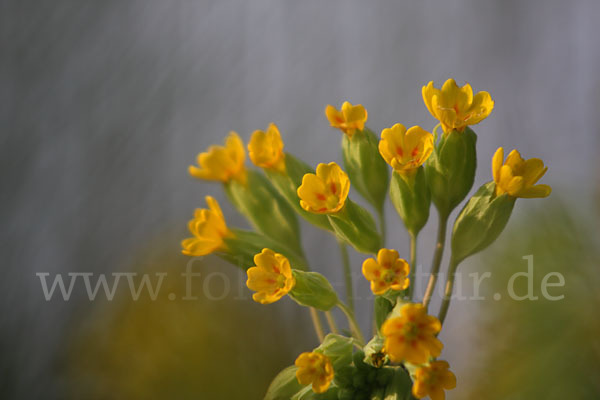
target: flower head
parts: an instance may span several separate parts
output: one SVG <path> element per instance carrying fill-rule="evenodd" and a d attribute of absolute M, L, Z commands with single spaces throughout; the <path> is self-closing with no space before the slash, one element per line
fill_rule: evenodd
<path fill-rule="evenodd" d="M 254 256 L 254 261 L 256 265 L 247 270 L 248 279 L 246 285 L 252 290 L 257 291 L 253 295 L 253 300 L 262 304 L 269 304 L 277 301 L 288 293 L 295 286 L 295 279 L 292 274 L 289 260 L 284 256 L 265 247 L 262 252 Z"/>
<path fill-rule="evenodd" d="M 233 179 L 242 183 L 246 183 L 246 171 L 244 166 L 245 152 L 242 140 L 236 133 L 232 131 L 225 141 L 225 146 L 210 146 L 207 151 L 199 154 L 197 160 L 199 167 L 193 165 L 189 167 L 189 173 L 196 178 L 215 181 L 228 182 Z"/>
<path fill-rule="evenodd" d="M 298 368 L 296 375 L 298 382 L 303 385 L 312 384 L 312 388 L 315 393 L 323 393 L 328 389 L 334 376 L 334 372 L 332 364 L 328 357 L 321 353 L 315 352 L 304 352 L 297 357 L 295 364 Z"/>
<path fill-rule="evenodd" d="M 489 93 L 484 91 L 476 93 L 473 97 L 473 91 L 470 84 L 466 83 L 463 87 L 459 87 L 453 79 L 448 79 L 440 89 L 435 88 L 432 81 L 422 88 L 422 94 L 425 104 L 432 115 L 441 122 L 444 133 L 448 133 L 454 129 L 461 133 L 467 125 L 473 125 L 479 123 L 489 115 L 493 109 L 494 103 Z"/>
<path fill-rule="evenodd" d="M 436 334 L 441 330 L 441 324 L 439 320 L 433 316 L 427 315 L 426 310 L 421 304 L 414 304 L 410 303 L 403 306 L 400 310 L 400 316 L 388 319 L 382 326 L 382 332 L 385 337 L 385 350 L 392 361 L 399 362 L 404 360 L 414 364 L 423 364 L 427 362 L 430 357 L 438 357 L 444 345 L 436 338 Z"/>
<path fill-rule="evenodd" d="M 351 138 L 355 134 L 357 130 L 363 130 L 368 114 L 365 108 L 360 104 L 354 106 L 347 101 L 342 104 L 341 110 L 337 110 L 334 106 L 328 105 L 325 110 L 325 113 L 332 127 L 339 129 Z"/>
<path fill-rule="evenodd" d="M 364 261 L 362 267 L 362 272 L 366 279 L 371 282 L 371 289 L 375 295 L 381 295 L 390 289 L 395 290 L 403 290 L 407 288 L 409 284 L 408 276 L 410 268 L 409 264 L 404 259 L 400 259 L 397 251 L 383 248 L 378 251 L 377 259 L 371 258 Z"/>
<path fill-rule="evenodd" d="M 271 123 L 266 132 L 257 129 L 252 135 L 248 146 L 249 156 L 252 162 L 257 166 L 268 169 L 273 169 L 281 172 L 285 172 L 285 155 L 283 151 L 284 143 L 282 142 L 280 133 L 277 126 L 273 123 Z"/>
<path fill-rule="evenodd" d="M 227 227 L 220 207 L 217 201 L 211 196 L 206 196 L 206 202 L 210 209 L 197 209 L 192 220 L 189 221 L 188 225 L 189 231 L 193 234 L 193 238 L 188 238 L 182 241 L 182 253 L 191 256 L 201 256 L 206 255 L 218 250 L 222 250 L 226 248 L 224 238 L 228 237 L 233 235 Z"/>
<path fill-rule="evenodd" d="M 538 180 L 544 175 L 547 170 L 542 160 L 535 158 L 524 160 L 517 150 L 512 150 L 504 161 L 504 148 L 500 147 L 493 156 L 492 165 L 493 178 L 496 184 L 496 194 L 499 195 L 506 193 L 511 196 L 525 198 L 541 198 L 549 196 L 551 192 L 551 187 L 547 185 L 535 185 Z"/>
<path fill-rule="evenodd" d="M 349 192 L 350 182 L 348 175 L 334 162 L 327 164 L 322 163 L 317 166 L 316 174 L 309 173 L 304 175 L 301 186 L 297 189 L 297 193 L 300 199 L 300 204 L 303 209 L 309 212 L 322 214 L 335 213 L 342 209 L 346 201 Z"/>
<path fill-rule="evenodd" d="M 445 394 L 444 390 L 454 389 L 456 386 L 456 377 L 449 369 L 449 364 L 445 361 L 433 361 L 427 366 L 423 366 L 418 368 L 415 373 L 415 381 L 412 390 L 413 395 L 418 398 L 423 398 L 428 395 L 433 400 L 445 400 Z"/>
<path fill-rule="evenodd" d="M 432 134 L 417 126 L 413 126 L 407 130 L 404 125 L 398 123 L 390 128 L 384 129 L 381 134 L 381 139 L 379 143 L 379 151 L 384 160 L 394 168 L 394 170 L 402 174 L 409 174 L 413 172 L 427 160 L 433 151 L 434 145 L 434 139 Z"/>

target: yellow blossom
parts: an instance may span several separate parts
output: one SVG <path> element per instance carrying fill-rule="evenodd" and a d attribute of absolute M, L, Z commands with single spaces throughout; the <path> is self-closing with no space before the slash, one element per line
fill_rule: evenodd
<path fill-rule="evenodd" d="M 453 79 L 448 79 L 440 89 L 435 88 L 432 81 L 422 88 L 422 94 L 425 104 L 432 115 L 441 122 L 444 133 L 448 133 L 454 129 L 461 133 L 467 125 L 473 125 L 479 123 L 488 116 L 492 111 L 494 106 L 494 102 L 488 92 L 482 91 L 474 95 L 470 84 L 466 83 L 463 87 L 459 87 Z"/>
<path fill-rule="evenodd" d="M 257 292 L 253 294 L 253 300 L 262 304 L 269 304 L 277 301 L 288 293 L 295 286 L 295 279 L 292 274 L 289 260 L 286 257 L 267 248 L 264 248 L 261 253 L 254 255 L 254 263 L 257 265 L 247 269 L 247 285 L 249 289 Z"/>
<path fill-rule="evenodd" d="M 456 386 L 456 377 L 449 369 L 449 364 L 445 361 L 433 361 L 427 366 L 423 366 L 418 368 L 415 373 L 415 382 L 413 385 L 412 392 L 415 397 L 422 398 L 429 396 L 431 400 L 445 400 L 445 394 L 444 390 L 454 389 Z"/>
<path fill-rule="evenodd" d="M 193 165 L 189 167 L 189 173 L 196 178 L 215 181 L 228 182 L 233 179 L 242 183 L 246 183 L 246 172 L 244 164 L 245 156 L 245 151 L 242 141 L 236 132 L 231 131 L 225 142 L 225 146 L 210 146 L 207 151 L 199 154 L 197 160 L 199 167 Z"/>
<path fill-rule="evenodd" d="M 188 225 L 189 231 L 193 234 L 193 238 L 188 238 L 182 241 L 182 253 L 191 256 L 201 256 L 209 254 L 215 251 L 226 249 L 224 238 L 233 236 L 232 232 L 227 228 L 222 211 L 216 199 L 210 196 L 206 196 L 206 202 L 210 209 L 197 209 L 192 220 L 189 221 Z"/>
<path fill-rule="evenodd" d="M 396 290 L 405 290 L 409 285 L 409 281 L 408 277 L 410 266 L 404 259 L 400 259 L 398 251 L 383 248 L 378 251 L 377 259 L 371 258 L 364 261 L 362 267 L 362 272 L 366 279 L 371 282 L 371 289 L 375 295 L 380 295 L 384 293 L 389 289 Z"/>
<path fill-rule="evenodd" d="M 379 151 L 384 160 L 394 168 L 394 170 L 401 174 L 409 174 L 413 173 L 428 159 L 432 152 L 434 147 L 434 143 L 433 135 L 418 126 L 414 126 L 406 130 L 404 125 L 398 123 L 390 128 L 384 129 L 381 134 L 381 139 L 379 143 Z"/>
<path fill-rule="evenodd" d="M 257 129 L 252 135 L 248 146 L 249 156 L 251 160 L 256 166 L 268 169 L 273 169 L 281 172 L 285 172 L 285 155 L 283 151 L 284 144 L 277 126 L 273 123 L 271 123 L 266 132 Z"/>
<path fill-rule="evenodd" d="M 499 195 L 506 193 L 514 197 L 529 198 L 541 198 L 549 196 L 551 192 L 551 187 L 547 185 L 535 185 L 538 180 L 544 175 L 547 170 L 542 160 L 535 158 L 524 160 L 517 150 L 512 150 L 504 161 L 504 148 L 500 147 L 493 156 L 492 167 L 493 177 L 496 184 L 496 194 Z"/>
<path fill-rule="evenodd" d="M 334 162 L 327 164 L 322 163 L 317 166 L 316 174 L 309 173 L 304 175 L 301 186 L 297 189 L 297 193 L 300 199 L 300 204 L 303 209 L 309 212 L 322 214 L 331 213 L 336 213 L 342 209 L 346 201 L 350 187 L 350 181 L 347 174 Z"/>
<path fill-rule="evenodd" d="M 365 108 L 360 104 L 354 106 L 347 101 L 342 104 L 341 110 L 337 110 L 334 106 L 328 105 L 325 110 L 325 113 L 332 127 L 339 129 L 351 138 L 355 134 L 357 130 L 363 130 L 368 114 Z"/>
<path fill-rule="evenodd" d="M 395 362 L 406 361 L 415 364 L 423 364 L 427 362 L 430 357 L 438 357 L 444 345 L 436 338 L 436 334 L 441 330 L 441 324 L 439 320 L 433 316 L 427 315 L 426 310 L 421 304 L 414 304 L 410 303 L 403 306 L 400 310 L 400 316 L 389 319 L 382 325 L 382 332 L 385 338 L 385 342 L 384 347 L 391 360 Z"/>
<path fill-rule="evenodd" d="M 315 352 L 304 352 L 297 357 L 295 364 L 298 368 L 296 375 L 298 382 L 303 385 L 312 384 L 312 390 L 316 393 L 324 393 L 329 387 L 334 376 L 334 372 L 332 364 L 328 357 L 321 353 Z"/>

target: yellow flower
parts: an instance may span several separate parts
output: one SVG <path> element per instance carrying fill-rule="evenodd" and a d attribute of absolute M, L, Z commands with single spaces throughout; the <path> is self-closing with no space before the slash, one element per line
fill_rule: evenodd
<path fill-rule="evenodd" d="M 315 352 L 304 352 L 297 357 L 295 364 L 298 368 L 296 375 L 298 382 L 303 385 L 312 384 L 312 390 L 316 393 L 324 393 L 329 387 L 334 376 L 334 372 L 332 364 L 328 357 L 321 353 Z"/>
<path fill-rule="evenodd" d="M 189 231 L 193 234 L 193 238 L 188 238 L 182 241 L 182 254 L 193 256 L 201 256 L 209 254 L 215 251 L 227 249 L 223 238 L 233 236 L 233 233 L 227 228 L 222 211 L 216 199 L 210 196 L 206 196 L 206 202 L 210 209 L 197 209 L 192 220 L 189 221 L 188 225 Z"/>
<path fill-rule="evenodd" d="M 371 282 L 371 289 L 375 295 L 380 295 L 384 293 L 389 289 L 396 290 L 405 290 L 409 285 L 409 281 L 408 277 L 410 266 L 404 259 L 400 259 L 398 251 L 383 248 L 378 251 L 377 260 L 370 258 L 364 261 L 362 267 L 362 272 L 366 279 Z"/>
<path fill-rule="evenodd" d="M 297 193 L 300 199 L 300 204 L 303 209 L 309 212 L 322 214 L 329 213 L 336 213 L 342 209 L 349 193 L 350 183 L 348 176 L 334 161 L 328 164 L 321 163 L 317 167 L 316 174 L 309 173 L 304 175 L 301 186 L 297 189 Z"/>
<path fill-rule="evenodd" d="M 286 257 L 267 248 L 264 248 L 261 253 L 255 255 L 254 260 L 255 266 L 248 269 L 247 274 L 248 278 L 246 283 L 249 289 L 258 292 L 253 294 L 253 300 L 262 304 L 269 304 L 277 301 L 288 293 L 295 286 L 295 279 L 292 274 L 289 260 Z"/>
<path fill-rule="evenodd" d="M 432 134 L 418 126 L 414 126 L 407 130 L 404 125 L 398 123 L 390 128 L 384 129 L 381 134 L 381 139 L 379 143 L 379 151 L 384 160 L 394 168 L 394 170 L 401 174 L 410 174 L 416 172 L 417 168 L 423 164 L 428 159 L 432 152 L 434 147 L 434 139 Z"/>
<path fill-rule="evenodd" d="M 473 97 L 473 91 L 470 84 L 466 83 L 463 87 L 459 87 L 453 79 L 448 79 L 444 84 L 441 89 L 434 88 L 432 80 L 422 88 L 422 94 L 425 104 L 432 115 L 441 122 L 444 133 L 448 133 L 454 129 L 461 133 L 467 125 L 473 125 L 479 123 L 489 115 L 493 109 L 494 103 L 489 93 L 484 91 L 476 93 Z"/>
<path fill-rule="evenodd" d="M 445 394 L 444 390 L 454 389 L 456 386 L 456 377 L 449 369 L 449 364 L 445 361 L 434 361 L 427 366 L 423 366 L 418 368 L 415 373 L 415 382 L 412 389 L 413 395 L 418 398 L 423 398 L 428 395 L 433 400 L 445 400 Z"/>
<path fill-rule="evenodd" d="M 423 364 L 427 362 L 430 357 L 438 357 L 444 345 L 436 338 L 436 334 L 441 330 L 441 324 L 439 320 L 433 316 L 427 315 L 423 305 L 410 303 L 403 306 L 400 311 L 400 316 L 389 319 L 382 325 L 382 332 L 385 337 L 385 342 L 384 347 L 391 360 L 395 362 L 406 361 L 415 364 Z"/>
<path fill-rule="evenodd" d="M 347 101 L 342 104 L 341 111 L 337 110 L 334 106 L 328 105 L 325 110 L 325 113 L 332 127 L 337 128 L 348 135 L 350 138 L 355 134 L 357 130 L 363 130 L 368 114 L 365 108 L 361 104 L 354 106 Z"/>
<path fill-rule="evenodd" d="M 232 179 L 236 180 L 242 183 L 246 183 L 246 171 L 244 166 L 245 152 L 242 140 L 236 133 L 232 131 L 225 141 L 225 146 L 210 146 L 207 151 L 199 154 L 197 160 L 199 167 L 193 166 L 189 166 L 189 173 L 196 178 L 215 181 L 228 182 Z"/>
<path fill-rule="evenodd" d="M 524 160 L 516 149 L 511 151 L 504 162 L 504 152 L 501 146 L 493 156 L 492 165 L 493 178 L 496 184 L 496 194 L 499 195 L 506 193 L 514 197 L 529 198 L 541 198 L 549 196 L 552 190 L 550 186 L 546 185 L 534 185 L 544 175 L 547 170 L 542 160 L 535 158 Z"/>
<path fill-rule="evenodd" d="M 255 165 L 263 168 L 272 169 L 282 172 L 285 172 L 285 155 L 283 151 L 284 143 L 282 142 L 280 133 L 277 126 L 273 123 L 271 123 L 266 132 L 257 129 L 252 135 L 248 146 L 249 156 L 251 160 Z"/>

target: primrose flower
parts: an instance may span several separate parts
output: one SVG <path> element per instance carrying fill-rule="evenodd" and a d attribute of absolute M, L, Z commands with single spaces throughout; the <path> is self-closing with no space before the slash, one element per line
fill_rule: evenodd
<path fill-rule="evenodd" d="M 456 377 L 449 369 L 449 364 L 445 361 L 433 361 L 427 366 L 423 366 L 418 368 L 415 373 L 415 382 L 412 389 L 413 395 L 418 398 L 423 398 L 428 395 L 433 400 L 445 400 L 445 394 L 444 390 L 454 389 L 456 386 Z"/>
<path fill-rule="evenodd" d="M 312 390 L 316 393 L 324 393 L 329 387 L 334 376 L 334 372 L 332 364 L 328 357 L 321 353 L 315 352 L 304 352 L 297 357 L 295 364 L 298 368 L 296 375 L 298 382 L 303 385 L 312 384 Z"/>
<path fill-rule="evenodd" d="M 245 152 L 242 141 L 236 132 L 231 131 L 225 142 L 225 146 L 210 146 L 207 151 L 199 154 L 197 160 L 199 167 L 193 165 L 189 167 L 189 173 L 196 178 L 215 181 L 228 182 L 233 179 L 245 184 L 246 180 L 246 171 L 244 166 Z"/>
<path fill-rule="evenodd" d="M 257 129 L 252 135 L 248 146 L 249 156 L 251 160 L 256 166 L 268 169 L 272 169 L 281 172 L 285 172 L 285 155 L 283 151 L 284 144 L 277 126 L 273 123 L 271 123 L 266 132 Z"/>
<path fill-rule="evenodd" d="M 448 79 L 440 89 L 435 88 L 432 81 L 422 88 L 422 94 L 425 104 L 432 115 L 441 122 L 444 133 L 448 133 L 454 129 L 461 133 L 467 125 L 474 125 L 480 122 L 488 116 L 492 111 L 494 106 L 494 102 L 488 92 L 483 91 L 479 92 L 473 96 L 473 91 L 470 84 L 466 83 L 463 87 L 459 87 L 453 79 Z"/>
<path fill-rule="evenodd" d="M 382 332 L 385 338 L 384 348 L 391 360 L 395 362 L 406 361 L 415 364 L 422 364 L 427 363 L 430 357 L 438 357 L 444 345 L 436 338 L 436 334 L 441 330 L 441 323 L 437 318 L 426 314 L 426 310 L 422 304 L 414 304 L 410 303 L 403 306 L 400 310 L 400 316 L 388 319 L 382 326 Z"/>
<path fill-rule="evenodd" d="M 197 209 L 192 220 L 189 221 L 188 225 L 189 231 L 193 234 L 193 238 L 188 238 L 182 241 L 182 254 L 193 256 L 201 256 L 209 254 L 216 251 L 226 249 L 224 238 L 233 236 L 233 233 L 227 228 L 222 211 L 216 199 L 210 196 L 206 196 L 206 202 L 210 209 Z"/>
<path fill-rule="evenodd" d="M 535 185 L 538 180 L 544 175 L 547 170 L 542 160 L 535 158 L 524 160 L 516 149 L 511 151 L 504 161 L 504 151 L 501 146 L 493 156 L 492 163 L 492 169 L 494 181 L 496 184 L 496 196 L 507 192 L 510 196 L 524 198 L 541 198 L 549 196 L 552 190 L 550 186 L 541 184 Z"/>
<path fill-rule="evenodd" d="M 292 274 L 289 260 L 286 257 L 267 248 L 264 248 L 261 253 L 254 255 L 254 261 L 256 265 L 247 270 L 248 279 L 246 283 L 249 289 L 257 292 L 253 294 L 253 300 L 262 304 L 269 304 L 277 301 L 288 293 L 295 286 L 295 279 Z"/>
<path fill-rule="evenodd" d="M 339 129 L 351 138 L 355 134 L 357 130 L 363 131 L 368 115 L 366 109 L 360 104 L 354 106 L 347 101 L 342 104 L 341 111 L 336 109 L 333 105 L 328 105 L 325 110 L 325 113 L 332 127 Z"/>
<path fill-rule="evenodd" d="M 379 143 L 379 152 L 386 162 L 391 165 L 396 172 L 406 175 L 414 173 L 430 156 L 434 147 L 434 139 L 432 134 L 418 126 L 414 126 L 406 130 L 404 125 L 397 123 L 390 128 L 384 129 L 381 134 L 381 139 Z"/>
<path fill-rule="evenodd" d="M 377 259 L 371 258 L 364 261 L 362 267 L 362 272 L 366 279 L 371 282 L 371 290 L 376 295 L 380 295 L 384 293 L 389 289 L 396 290 L 405 290 L 409 285 L 409 281 L 408 277 L 410 266 L 404 259 L 400 259 L 398 251 L 383 248 L 378 251 Z"/>
<path fill-rule="evenodd" d="M 325 214 L 336 213 L 342 209 L 346 201 L 350 187 L 350 181 L 347 174 L 334 162 L 327 164 L 322 163 L 317 166 L 316 170 L 316 174 L 309 173 L 304 175 L 301 186 L 297 188 L 297 193 L 300 199 L 300 204 L 303 209 L 309 212 L 321 214 Z"/>

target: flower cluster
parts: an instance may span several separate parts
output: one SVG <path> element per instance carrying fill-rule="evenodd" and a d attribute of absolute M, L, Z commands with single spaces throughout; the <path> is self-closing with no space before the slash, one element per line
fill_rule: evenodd
<path fill-rule="evenodd" d="M 285 150 L 279 127 L 271 123 L 265 131 L 257 130 L 252 133 L 247 147 L 249 158 L 256 169 L 247 169 L 244 163 L 246 156 L 242 139 L 232 131 L 222 146 L 212 146 L 198 156 L 198 166 L 189 166 L 189 174 L 196 178 L 220 182 L 233 206 L 249 220 L 254 230 L 246 231 L 228 227 L 218 202 L 210 196 L 205 197 L 208 208 L 197 210 L 189 224 L 190 237 L 182 242 L 183 253 L 190 256 L 201 256 L 213 253 L 244 268 L 253 300 L 261 304 L 271 304 L 287 297 L 308 308 L 321 345 L 299 355 L 294 364 L 280 373 L 268 389 L 265 399 L 308 398 L 310 392 L 324 395 L 327 399 L 429 397 L 433 400 L 444 400 L 446 391 L 456 387 L 456 379 L 447 362 L 439 359 L 444 347 L 439 337 L 451 300 L 455 273 L 461 261 L 492 244 L 506 226 L 517 198 L 539 198 L 549 196 L 551 188 L 538 182 L 548 169 L 538 158 L 524 160 L 516 149 L 504 159 L 504 150 L 500 147 L 492 157 L 492 179 L 468 199 L 454 222 L 445 290 L 437 316 L 430 314 L 429 305 L 436 286 L 445 247 L 445 237 L 450 214 L 466 198 L 473 185 L 476 167 L 476 135 L 471 127 L 487 118 L 494 108 L 494 102 L 488 92 L 474 93 L 469 83 L 460 87 L 450 78 L 438 90 L 431 81 L 421 89 L 425 107 L 440 123 L 431 130 L 397 123 L 381 131 L 379 137 L 365 125 L 368 114 L 364 106 L 344 102 L 340 109 L 328 104 L 324 112 L 331 126 L 342 132 L 343 167 L 334 162 L 318 164 L 314 169 Z M 313 225 L 330 233 L 341 246 L 347 297 L 342 301 L 326 277 L 309 268 L 300 239 L 298 218 L 303 218 Z M 362 274 L 369 283 L 374 300 L 376 334 L 367 342 L 354 316 L 352 268 L 347 252 L 348 247 L 368 255 L 362 264 Z M 438 210 L 438 240 L 434 249 L 429 281 L 423 299 L 417 299 L 413 290 L 416 265 L 418 234 L 428 221 L 432 203 Z M 397 250 L 386 247 L 384 207 L 388 196 L 409 234 L 411 251 L 406 261 Z M 336 319 L 330 310 L 337 306 L 346 318 L 349 335 L 340 335 Z M 349 198 L 351 184 L 379 217 L 378 224 L 370 211 Z M 436 132 L 439 125 L 444 133 L 438 137 Z"/>

